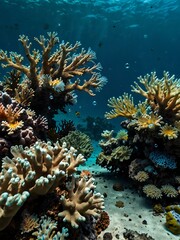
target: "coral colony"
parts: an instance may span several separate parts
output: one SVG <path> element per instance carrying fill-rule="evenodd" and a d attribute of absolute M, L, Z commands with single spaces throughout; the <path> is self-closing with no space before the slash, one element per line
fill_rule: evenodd
<path fill-rule="evenodd" d="M 56 33 L 48 33 L 48 37 L 41 36 L 34 39 L 41 49 L 33 49 L 27 36 L 21 35 L 19 39 L 23 47 L 25 57 L 15 52 L 0 51 L 0 61 L 3 67 L 11 70 L 0 84 L 0 151 L 1 159 L 0 186 L 0 237 L 4 239 L 11 239 L 14 235 L 16 239 L 97 239 L 97 235 L 109 225 L 109 216 L 104 210 L 104 196 L 95 191 L 95 183 L 91 173 L 86 170 L 78 171 L 78 166 L 83 164 L 93 151 L 90 138 L 86 135 L 75 129 L 72 122 L 62 122 L 61 129 L 57 129 L 54 117 L 58 110 L 66 112 L 66 106 L 74 104 L 77 100 L 76 91 L 84 91 L 93 97 L 108 81 L 100 75 L 101 65 L 95 62 L 95 54 L 91 49 L 78 51 L 81 43 L 77 42 L 73 45 L 64 42 L 60 44 Z M 121 124 L 122 128 L 115 137 L 113 130 L 104 130 L 101 135 L 103 139 L 99 143 L 102 149 L 97 158 L 97 163 L 111 171 L 116 172 L 131 178 L 146 196 L 166 207 L 166 226 L 174 234 L 180 234 L 180 208 L 177 204 L 179 200 L 180 184 L 179 162 L 180 152 L 180 80 L 164 72 L 163 78 L 159 79 L 154 72 L 139 79 L 139 83 L 135 82 L 131 90 L 146 98 L 135 106 L 133 95 L 125 93 L 119 98 L 112 97 L 107 104 L 113 109 L 105 114 L 105 118 L 110 119 L 121 117 L 127 118 Z"/>
<path fill-rule="evenodd" d="M 146 196 L 165 205 L 179 202 L 180 186 L 180 166 L 179 162 L 180 154 L 180 79 L 175 79 L 175 76 L 170 76 L 168 72 L 164 72 L 163 78 L 159 79 L 154 72 L 143 77 L 139 77 L 139 83 L 135 82 L 132 87 L 132 91 L 141 95 L 146 99 L 135 105 L 132 95 L 125 93 L 121 96 L 117 98 L 113 97 L 109 99 L 108 106 L 113 109 L 109 112 L 105 113 L 105 118 L 110 119 L 120 117 L 127 118 L 121 124 L 122 128 L 115 138 L 112 134 L 114 131 L 104 131 L 101 135 L 103 139 L 99 143 L 102 149 L 102 151 L 97 158 L 97 163 L 106 168 L 112 171 L 118 171 L 134 180 L 137 185 Z M 172 211 L 167 213 L 167 225 L 169 229 L 176 234 L 180 234 L 180 211 Z M 174 223 L 177 231 L 173 230 Z M 168 223 L 171 219 L 172 224 Z"/>
<path fill-rule="evenodd" d="M 78 175 L 77 171 L 77 167 L 85 162 L 84 156 L 75 149 L 68 137 L 60 141 L 54 142 L 50 141 L 50 136 L 48 130 L 56 127 L 53 117 L 58 110 L 65 111 L 65 106 L 76 102 L 77 95 L 75 94 L 75 90 L 84 91 L 93 96 L 95 95 L 94 90 L 99 92 L 107 80 L 100 75 L 101 65 L 95 62 L 95 53 L 90 49 L 86 50 L 82 49 L 78 52 L 81 43 L 77 42 L 73 45 L 63 42 L 59 45 L 59 40 L 56 33 L 48 33 L 48 39 L 43 36 L 34 39 L 39 45 L 42 50 L 32 49 L 29 40 L 27 36 L 21 35 L 19 39 L 24 49 L 25 58 L 21 55 L 15 52 L 8 53 L 2 50 L 0 52 L 0 60 L 3 68 L 9 68 L 12 70 L 1 83 L 0 102 L 0 150 L 1 158 L 2 158 L 0 178 L 0 228 L 2 237 L 6 237 L 5 230 L 9 227 L 18 239 L 42 239 L 82 239 L 84 228 L 88 239 L 96 239 L 96 235 L 95 226 L 98 220 L 104 221 L 101 215 L 104 211 L 104 196 L 95 191 L 95 187 L 94 180 L 91 175 Z M 76 132 L 79 138 L 78 143 L 88 145 L 86 146 L 82 145 L 83 150 L 86 157 L 90 156 L 92 149 L 89 138 Z M 38 201 L 42 202 L 37 206 Z M 18 220 L 15 218 L 19 214 Z M 87 224 L 83 226 L 83 221 Z M 20 230 L 15 232 L 15 228 Z M 98 226 L 102 225 L 98 222 Z"/>

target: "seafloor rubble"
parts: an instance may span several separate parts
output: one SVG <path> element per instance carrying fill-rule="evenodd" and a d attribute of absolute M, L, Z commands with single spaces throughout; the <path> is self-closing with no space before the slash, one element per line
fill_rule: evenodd
<path fill-rule="evenodd" d="M 100 75 L 101 65 L 95 62 L 95 53 L 90 49 L 86 50 L 82 49 L 78 52 L 80 45 L 79 41 L 73 45 L 64 42 L 60 44 L 56 33 L 48 33 L 47 39 L 43 36 L 34 39 L 39 45 L 41 50 L 32 48 L 27 36 L 21 35 L 19 39 L 24 49 L 24 56 L 14 52 L 0 51 L 0 60 L 3 68 L 10 68 L 11 70 L 1 83 L 0 90 L 0 149 L 1 161 L 0 184 L 0 238 L 7 239 L 96 239 L 98 234 L 108 225 L 108 215 L 104 211 L 104 196 L 95 191 L 94 178 L 89 174 L 78 172 L 77 168 L 86 161 L 85 157 L 89 157 L 92 151 L 92 146 L 87 135 L 76 132 L 70 133 L 70 129 L 75 130 L 72 123 L 64 122 L 61 130 L 57 131 L 54 115 L 59 110 L 65 112 L 65 106 L 77 102 L 75 90 L 84 91 L 93 96 L 95 91 L 100 91 L 107 79 Z M 76 146 L 72 146 L 72 140 L 76 142 Z"/>

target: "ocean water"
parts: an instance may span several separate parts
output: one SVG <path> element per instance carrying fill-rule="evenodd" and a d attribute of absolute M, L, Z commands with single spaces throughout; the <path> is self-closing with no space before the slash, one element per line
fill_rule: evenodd
<path fill-rule="evenodd" d="M 73 120 L 76 125 L 84 125 L 86 117 L 98 118 L 103 119 L 105 112 L 110 110 L 107 106 L 108 99 L 112 97 L 117 97 L 123 94 L 124 92 L 131 93 L 131 85 L 136 81 L 139 76 L 155 71 L 160 79 L 163 75 L 163 71 L 168 71 L 180 79 L 180 0 L 0 0 L 0 49 L 23 53 L 21 44 L 18 41 L 19 35 L 26 34 L 33 43 L 33 38 L 42 35 L 46 36 L 48 32 L 57 32 L 60 41 L 69 42 L 73 44 L 77 41 L 81 42 L 83 48 L 87 49 L 90 48 L 96 53 L 97 62 L 100 62 L 103 68 L 101 72 L 108 80 L 107 84 L 93 97 L 84 92 L 77 92 L 78 97 L 77 102 L 74 106 L 66 106 L 67 114 L 60 112 L 55 118 L 58 124 L 62 119 Z M 120 128 L 120 119 L 115 119 L 111 120 L 107 120 L 107 124 L 112 124 L 114 129 L 118 131 Z M 1 81 L 6 73 L 6 69 L 1 68 L 0 73 L 0 79 Z M 100 150 L 96 140 L 94 143 L 95 153 L 98 154 Z M 94 167 L 96 156 L 93 154 L 93 158 L 89 160 L 89 164 Z M 134 95 L 134 100 L 136 104 L 142 98 L 138 95 Z M 173 235 L 170 239 L 176 239 Z"/>

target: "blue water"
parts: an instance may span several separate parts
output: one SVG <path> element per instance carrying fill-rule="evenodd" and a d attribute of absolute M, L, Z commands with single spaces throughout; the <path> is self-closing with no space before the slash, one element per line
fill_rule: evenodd
<path fill-rule="evenodd" d="M 101 62 L 103 67 L 102 74 L 108 78 L 108 84 L 94 98 L 85 93 L 78 93 L 78 104 L 69 110 L 71 115 L 75 120 L 79 121 L 89 114 L 92 116 L 104 116 L 105 111 L 109 110 L 107 107 L 107 100 L 113 96 L 117 97 L 123 93 L 132 91 L 130 85 L 140 76 L 155 70 L 160 78 L 164 70 L 168 71 L 180 78 L 179 63 L 180 65 L 180 1 L 176 0 L 99 0 L 39 0 L 0 0 L 0 29 L 1 33 L 0 42 L 0 48 L 4 50 L 22 52 L 21 44 L 17 41 L 19 34 L 24 34 L 28 35 L 30 40 L 35 36 L 44 35 L 48 32 L 56 31 L 60 39 L 74 43 L 79 40 L 84 48 L 90 47 L 97 53 L 97 61 Z M 81 111 L 81 118 L 77 118 L 73 115 L 75 111 Z M 5 72 L 1 70 L 1 79 Z M 134 97 L 138 102 L 138 97 Z M 113 121 L 118 123 L 117 119 Z M 96 100 L 96 104 L 92 103 Z"/>

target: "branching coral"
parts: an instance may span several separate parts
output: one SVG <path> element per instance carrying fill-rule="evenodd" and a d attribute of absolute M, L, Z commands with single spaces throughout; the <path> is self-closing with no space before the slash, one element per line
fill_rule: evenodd
<path fill-rule="evenodd" d="M 59 45 L 59 39 L 56 32 L 48 33 L 48 39 L 41 35 L 39 38 L 33 38 L 39 45 L 42 50 L 41 53 L 38 49 L 31 50 L 31 43 L 26 35 L 20 35 L 19 39 L 24 49 L 25 54 L 29 64 L 29 66 L 26 65 L 23 56 L 14 52 L 8 53 L 2 50 L 0 52 L 0 60 L 2 63 L 2 67 L 9 67 L 16 70 L 24 75 L 24 79 L 14 88 L 14 92 L 11 91 L 12 96 L 15 97 L 23 104 L 29 104 L 38 114 L 40 110 L 42 114 L 50 119 L 57 111 L 59 109 L 63 111 L 66 104 L 72 104 L 76 100 L 76 96 L 73 91 L 78 90 L 87 92 L 89 95 L 94 96 L 93 89 L 100 90 L 107 82 L 106 78 L 101 76 L 99 72 L 102 68 L 100 64 L 94 62 L 96 57 L 94 52 L 90 49 L 86 50 L 82 49 L 79 53 L 76 53 L 81 45 L 78 41 L 73 45 L 63 42 Z M 9 80 L 4 83 L 5 88 L 10 85 Z M 23 86 L 28 81 L 29 91 Z M 25 96 L 28 96 L 28 102 L 25 103 Z M 81 84 L 82 77 L 86 80 Z M 20 93 L 17 93 L 17 89 L 21 89 Z M 18 83 L 15 78 L 15 83 Z M 44 108 L 45 104 L 47 108 Z M 50 124 L 52 124 L 52 118 Z"/>
<path fill-rule="evenodd" d="M 84 157 L 80 154 L 76 157 L 74 148 L 67 149 L 65 143 L 61 147 L 58 142 L 53 146 L 49 141 L 48 143 L 42 142 L 36 142 L 32 147 L 23 149 L 22 146 L 15 146 L 11 148 L 11 152 L 14 158 L 4 157 L 2 165 L 2 171 L 0 175 L 0 229 L 4 228 L 8 225 L 12 218 L 27 199 L 33 195 L 37 196 L 41 195 L 45 195 L 47 192 L 51 192 L 59 184 L 60 180 L 67 176 L 69 176 L 76 171 L 76 167 L 81 164 L 85 161 Z"/>
<path fill-rule="evenodd" d="M 34 236 L 38 239 L 48 240 L 52 240 L 57 239 L 62 240 L 66 239 L 67 236 L 68 238 L 68 229 L 66 228 L 62 228 L 62 233 L 58 231 L 57 230 L 57 222 L 56 222 L 49 217 L 45 216 L 42 216 L 39 222 L 40 226 L 37 231 L 35 231 L 31 234 Z"/>
<path fill-rule="evenodd" d="M 96 162 L 100 165 L 104 167 L 107 167 L 109 170 L 114 171 L 122 170 L 121 167 L 121 163 L 122 165 L 125 161 L 130 160 L 131 155 L 132 153 L 132 149 L 130 147 L 126 146 L 117 146 L 119 147 L 115 148 L 106 154 L 103 152 L 100 153 L 97 158 Z"/>
<path fill-rule="evenodd" d="M 104 209 L 104 199 L 103 195 L 94 192 L 95 187 L 93 178 L 86 180 L 86 178 L 82 178 L 77 182 L 76 183 L 74 178 L 73 182 L 71 187 L 69 191 L 69 196 L 67 199 L 65 196 L 61 196 L 61 199 L 60 199 L 64 209 L 64 211 L 59 213 L 59 217 L 63 217 L 63 221 L 67 221 L 70 222 L 72 227 L 76 228 L 79 226 L 79 222 L 84 221 L 85 221 L 85 217 L 88 215 L 93 215 L 94 217 L 98 217 L 100 216 L 100 212 Z"/>
<path fill-rule="evenodd" d="M 135 86 L 132 86 L 132 91 L 140 94 L 146 98 L 153 111 L 155 111 L 165 119 L 174 120 L 180 119 L 180 79 L 175 79 L 175 76 L 170 76 L 168 72 L 164 72 L 164 75 L 162 79 L 158 79 L 155 72 L 152 72 L 151 75 L 147 75 L 143 77 L 141 75 L 139 78 L 140 83 L 144 86 L 145 89 L 141 88 L 141 86 L 136 82 L 135 81 Z"/>
<path fill-rule="evenodd" d="M 169 201 L 171 195 L 178 199 L 180 197 L 177 193 L 179 185 L 173 177 L 179 174 L 179 162 L 180 152 L 179 148 L 180 140 L 180 79 L 176 79 L 174 75 L 170 76 L 168 72 L 164 72 L 162 79 L 157 78 L 155 71 L 149 75 L 139 77 L 139 83 L 135 82 L 132 87 L 132 91 L 141 95 L 146 99 L 142 102 L 140 102 L 136 105 L 134 101 L 135 98 L 130 94 L 126 93 L 117 98 L 114 97 L 110 98 L 107 105 L 112 108 L 112 111 L 105 113 L 105 117 L 108 119 L 119 117 L 125 117 L 126 119 L 121 122 L 121 126 L 127 131 L 128 138 L 124 141 L 115 141 L 113 138 L 105 142 L 100 141 L 100 145 L 103 150 L 97 158 L 97 163 L 108 168 L 110 162 L 113 162 L 112 166 L 116 169 L 122 169 L 122 173 L 126 173 L 129 168 L 129 177 L 137 182 L 147 195 L 152 198 L 161 198 L 161 194 L 165 193 L 163 197 Z M 133 150 L 130 159 L 123 166 L 121 162 L 111 161 L 111 156 L 121 145 L 126 146 Z M 160 187 L 168 185 L 166 186 L 173 186 L 165 189 Z M 163 189 L 168 191 L 164 192 L 163 193 Z M 113 140 L 113 144 L 109 143 Z M 143 182 L 146 182 L 145 187 Z M 154 192 L 156 197 L 153 197 Z"/>
<path fill-rule="evenodd" d="M 137 111 L 137 109 L 135 105 L 134 104 L 133 98 L 132 96 L 125 93 L 124 94 L 123 96 L 116 99 L 115 97 L 110 98 L 108 101 L 108 106 L 114 109 L 108 113 L 107 111 L 105 114 L 105 118 L 110 119 L 112 119 L 118 117 L 123 117 L 132 118 L 132 117 Z"/>

